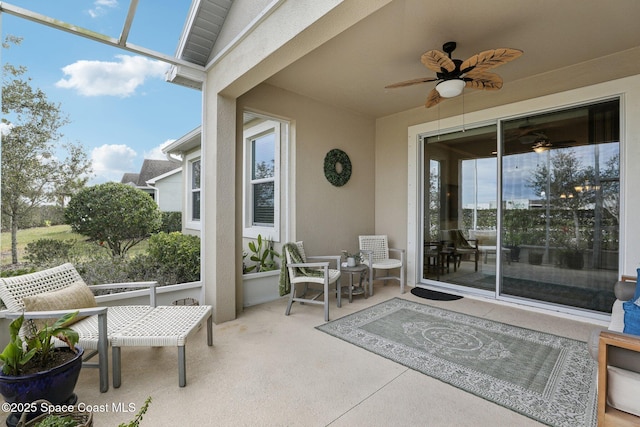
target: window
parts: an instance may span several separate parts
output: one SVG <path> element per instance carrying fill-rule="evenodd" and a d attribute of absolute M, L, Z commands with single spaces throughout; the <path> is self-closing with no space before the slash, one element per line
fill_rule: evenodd
<path fill-rule="evenodd" d="M 259 120 L 257 124 L 252 123 L 245 129 L 244 140 L 244 236 L 254 238 L 259 234 L 279 242 L 280 213 L 280 123 L 272 120 Z"/>
<path fill-rule="evenodd" d="M 201 210 L 201 158 L 194 158 L 192 159 L 188 159 L 188 178 L 187 223 L 189 228 L 200 228 Z"/>

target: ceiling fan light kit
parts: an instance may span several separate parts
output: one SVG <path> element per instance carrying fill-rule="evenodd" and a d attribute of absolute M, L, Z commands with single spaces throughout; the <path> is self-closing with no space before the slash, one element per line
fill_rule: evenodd
<path fill-rule="evenodd" d="M 503 79 L 497 74 L 486 71 L 511 61 L 522 55 L 522 50 L 507 48 L 502 48 L 484 51 L 474 55 L 464 61 L 457 59 L 452 59 L 451 55 L 456 47 L 456 42 L 448 42 L 443 45 L 444 52 L 437 50 L 431 50 L 424 53 L 421 57 L 422 64 L 436 73 L 436 77 L 424 77 L 401 82 L 386 86 L 386 88 L 398 88 L 423 83 L 436 81 L 440 82 L 429 93 L 425 105 L 428 109 L 445 99 L 461 95 L 464 87 L 485 90 L 497 90 L 503 87 Z"/>
<path fill-rule="evenodd" d="M 450 98 L 455 97 L 461 94 L 465 86 L 464 80 L 460 79 L 452 79 L 450 80 L 445 80 L 437 84 L 435 89 L 437 90 L 441 97 L 446 98 Z"/>

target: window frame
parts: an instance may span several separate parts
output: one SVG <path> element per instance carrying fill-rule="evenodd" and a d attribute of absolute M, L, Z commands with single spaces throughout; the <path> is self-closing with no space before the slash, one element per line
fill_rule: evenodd
<path fill-rule="evenodd" d="M 243 237 L 256 239 L 259 234 L 269 238 L 276 242 L 280 241 L 281 220 L 280 216 L 281 208 L 281 167 L 282 123 L 274 120 L 265 120 L 255 125 L 246 128 L 243 133 L 243 151 L 244 155 L 243 168 Z M 270 134 L 274 133 L 274 169 L 273 178 L 252 180 L 252 175 L 253 157 L 252 142 L 259 137 Z M 253 192 L 252 190 L 254 185 L 273 181 L 274 185 L 274 226 L 257 225 L 253 224 Z"/>
<path fill-rule="evenodd" d="M 203 202 L 202 193 L 202 162 L 200 153 L 193 153 L 186 156 L 187 169 L 186 192 L 186 202 L 185 200 L 186 209 L 185 228 L 201 230 L 202 212 L 202 200 Z M 193 188 L 193 167 L 196 162 L 200 162 L 200 187 L 196 189 Z M 193 204 L 193 197 L 194 193 L 200 193 L 199 219 L 194 219 Z"/>

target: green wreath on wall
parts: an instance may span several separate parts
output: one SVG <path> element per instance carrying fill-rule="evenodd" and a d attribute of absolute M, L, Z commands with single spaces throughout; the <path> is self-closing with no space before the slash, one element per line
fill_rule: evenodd
<path fill-rule="evenodd" d="M 324 173 L 327 180 L 333 185 L 339 187 L 344 185 L 349 181 L 352 171 L 352 166 L 348 155 L 343 151 L 339 149 L 332 149 L 326 154 L 324 161 Z"/>

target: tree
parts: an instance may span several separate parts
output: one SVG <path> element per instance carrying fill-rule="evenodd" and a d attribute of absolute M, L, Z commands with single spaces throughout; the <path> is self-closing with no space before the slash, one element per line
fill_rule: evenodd
<path fill-rule="evenodd" d="M 162 216 L 155 201 L 146 193 L 129 185 L 118 183 L 111 182 L 84 188 L 72 197 L 65 210 L 65 221 L 71 225 L 73 231 L 86 236 L 95 241 L 102 246 L 106 245 L 114 256 L 123 257 L 130 248 L 147 238 L 150 234 L 158 231 L 162 222 Z"/>
<path fill-rule="evenodd" d="M 63 144 L 57 147 L 55 143 L 63 136 L 59 129 L 69 122 L 63 115 L 59 105 L 49 101 L 44 91 L 31 87 L 31 79 L 24 77 L 27 68 L 5 64 L 3 68 L 2 95 L 2 135 L 1 162 L 2 214 L 8 217 L 11 230 L 12 263 L 18 263 L 17 242 L 18 220 L 26 216 L 34 209 L 54 199 L 57 189 L 71 188 L 70 183 L 84 184 L 91 170 L 91 164 L 80 144 Z M 68 157 L 61 159 L 58 154 L 65 151 L 70 153 Z M 12 38 L 12 43 L 19 43 L 20 39 Z M 2 47 L 8 47 L 8 43 L 4 43 Z"/>
<path fill-rule="evenodd" d="M 550 204 L 560 217 L 556 219 L 556 225 L 558 229 L 554 234 L 553 238 L 558 244 L 574 250 L 584 249 L 587 243 L 581 229 L 580 216 L 580 211 L 593 204 L 596 198 L 596 191 L 584 191 L 585 184 L 595 182 L 594 169 L 590 166 L 584 166 L 573 149 L 561 149 L 547 152 L 547 165 L 541 164 L 534 172 L 529 184 L 536 194 L 544 194 Z M 561 215 L 565 211 L 571 218 Z"/>

